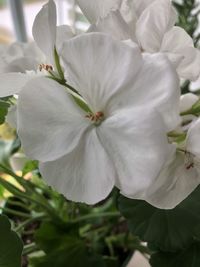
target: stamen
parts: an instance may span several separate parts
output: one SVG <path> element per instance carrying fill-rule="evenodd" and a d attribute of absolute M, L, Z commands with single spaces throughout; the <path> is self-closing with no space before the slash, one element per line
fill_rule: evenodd
<path fill-rule="evenodd" d="M 86 118 L 90 119 L 95 125 L 98 125 L 103 121 L 104 117 L 104 113 L 100 111 L 98 112 L 94 113 L 96 114 L 90 113 L 87 115 L 86 114 Z"/>
<path fill-rule="evenodd" d="M 39 69 L 40 71 L 44 70 L 49 71 L 53 71 L 53 66 L 46 64 L 41 64 L 39 65 Z"/>

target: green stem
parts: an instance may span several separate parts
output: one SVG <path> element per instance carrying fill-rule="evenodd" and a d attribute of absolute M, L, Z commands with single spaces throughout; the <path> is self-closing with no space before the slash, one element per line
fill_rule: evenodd
<path fill-rule="evenodd" d="M 61 79 L 61 80 L 65 80 L 64 74 L 60 63 L 60 59 L 58 54 L 56 48 L 54 48 L 54 57 L 57 70 L 59 75 Z"/>
<path fill-rule="evenodd" d="M 20 207 L 28 211 L 30 211 L 30 208 L 24 204 L 18 201 L 13 201 L 8 198 L 7 201 L 7 203 L 13 206 Z"/>
<path fill-rule="evenodd" d="M 23 251 L 23 255 L 25 255 L 35 252 L 38 248 L 39 247 L 35 244 L 37 243 L 30 243 L 32 244 L 25 245 Z"/>
<path fill-rule="evenodd" d="M 119 217 L 121 215 L 120 212 L 105 212 L 101 213 L 96 213 L 83 216 L 77 219 L 71 221 L 72 223 L 76 223 L 81 222 L 87 220 L 95 219 L 99 218 L 103 219 L 102 218 Z"/>
<path fill-rule="evenodd" d="M 28 225 L 38 220 L 44 219 L 48 217 L 43 213 L 38 215 L 37 215 L 31 218 L 30 218 L 19 225 L 15 228 L 16 233 L 17 232 L 21 232 L 21 230 L 22 230 Z"/>
<path fill-rule="evenodd" d="M 31 215 L 26 213 L 13 210 L 8 208 L 4 208 L 0 207 L 0 211 L 1 209 L 2 211 L 10 214 L 16 216 L 27 218 L 31 218 Z"/>

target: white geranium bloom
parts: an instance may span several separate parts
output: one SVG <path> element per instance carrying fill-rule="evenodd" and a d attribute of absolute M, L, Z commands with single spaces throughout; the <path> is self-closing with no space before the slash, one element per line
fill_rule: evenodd
<path fill-rule="evenodd" d="M 187 134 L 185 145 L 179 149 L 174 151 L 169 159 L 152 186 L 145 192 L 143 198 L 151 204 L 159 208 L 163 208 L 163 206 L 169 209 L 173 208 L 177 205 L 193 191 L 200 183 L 200 148 L 199 144 L 200 128 L 200 118 L 191 124 Z"/>
<path fill-rule="evenodd" d="M 180 201 L 187 197 L 200 183 L 200 148 L 199 144 L 200 128 L 200 119 L 196 119 L 196 117 L 192 115 L 186 115 L 182 117 L 182 122 L 183 126 L 178 127 L 176 132 L 186 136 L 185 141 L 177 145 L 173 144 L 174 150 L 167 161 L 164 167 L 160 173 L 155 181 L 154 185 L 144 192 L 143 199 L 147 201 L 151 204 L 160 208 L 164 206 L 169 209 L 173 208 L 180 203 Z M 180 99 L 180 109 L 181 113 L 187 111 L 191 109 L 193 105 L 199 101 L 199 97 L 193 94 L 189 93 L 188 94 L 182 95 Z M 171 177 L 171 180 L 168 178 Z"/>
<path fill-rule="evenodd" d="M 87 113 L 81 109 L 67 92 L 65 87 L 50 79 L 40 78 L 30 81 L 24 88 L 20 94 L 19 98 L 18 119 L 18 131 L 24 149 L 28 157 L 40 160 L 40 170 L 46 181 L 69 199 L 93 204 L 107 197 L 115 184 L 124 194 L 131 191 L 132 197 L 142 195 L 145 190 L 150 187 L 160 172 L 169 155 L 174 148 L 168 143 L 167 134 L 168 129 L 178 124 L 179 120 L 177 109 L 179 98 L 179 83 L 176 73 L 171 65 L 163 55 L 148 56 L 143 58 L 137 47 L 130 47 L 120 42 L 114 40 L 107 35 L 92 33 L 71 39 L 64 44 L 62 55 L 68 81 L 83 97 L 91 109 L 91 113 Z"/>
<path fill-rule="evenodd" d="M 185 79 L 196 80 L 200 74 L 200 52 L 196 49 L 194 47 L 192 38 L 180 27 L 174 27 L 177 18 L 177 14 L 170 0 L 126 0 L 122 1 L 121 6 L 118 10 L 112 8 L 117 1 L 107 1 L 106 9 L 108 11 L 103 13 L 100 9 L 95 9 L 94 2 L 96 6 L 101 4 L 101 0 L 92 1 L 85 0 L 83 1 L 78 0 L 82 3 L 80 5 L 86 16 L 95 25 L 90 29 L 94 31 L 104 32 L 111 35 L 111 36 L 120 40 L 130 39 L 139 44 L 143 52 L 152 53 L 157 53 L 159 52 L 166 53 L 168 57 L 175 66 L 180 77 Z M 94 19 L 90 19 L 95 14 Z"/>
<path fill-rule="evenodd" d="M 4 67 L 5 70 L 3 74 L 0 74 L 0 97 L 3 97 L 11 95 L 18 94 L 26 83 L 37 75 L 44 75 L 47 73 L 37 72 L 40 63 L 45 68 L 51 67 L 48 62 L 54 65 L 54 48 L 56 47 L 58 51 L 61 49 L 63 42 L 75 36 L 74 35 L 69 26 L 63 25 L 56 28 L 56 17 L 57 17 L 55 4 L 53 0 L 49 0 L 49 2 L 43 6 L 43 7 L 36 17 L 34 22 L 33 29 L 33 35 L 35 39 L 37 45 L 41 50 L 45 54 L 39 53 L 40 56 L 36 56 L 36 51 L 40 51 L 35 44 L 25 44 L 19 48 L 19 45 L 13 45 L 9 51 L 8 56 L 5 57 L 7 62 L 10 60 L 12 61 Z M 34 73 L 30 71 L 35 71 L 35 76 Z"/>
<path fill-rule="evenodd" d="M 167 54 L 170 60 L 174 63 L 177 68 L 177 71 L 180 77 L 186 79 L 193 80 L 197 79 L 200 73 L 200 52 L 196 49 L 194 47 L 192 38 L 180 27 L 173 27 L 176 21 L 176 14 L 173 8 L 170 0 L 156 0 L 144 10 L 137 22 L 136 29 L 136 36 L 139 43 L 143 50 L 151 53 L 162 52 Z"/>

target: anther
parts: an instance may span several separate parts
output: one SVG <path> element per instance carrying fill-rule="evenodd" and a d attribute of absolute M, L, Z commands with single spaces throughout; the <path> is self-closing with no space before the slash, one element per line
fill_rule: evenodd
<path fill-rule="evenodd" d="M 104 117 L 104 113 L 100 111 L 101 112 L 96 112 L 95 114 L 91 113 L 90 112 L 87 116 L 86 114 L 86 118 L 90 119 L 94 124 L 98 125 L 103 121 Z"/>
<path fill-rule="evenodd" d="M 39 69 L 40 71 L 44 70 L 49 71 L 53 71 L 53 66 L 46 64 L 41 64 L 39 65 Z"/>

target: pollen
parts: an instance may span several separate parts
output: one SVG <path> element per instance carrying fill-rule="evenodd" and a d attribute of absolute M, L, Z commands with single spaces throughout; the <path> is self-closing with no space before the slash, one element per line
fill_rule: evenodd
<path fill-rule="evenodd" d="M 98 112 L 94 113 L 96 114 L 90 113 L 86 115 L 86 118 L 91 119 L 89 120 L 95 124 L 95 125 L 99 125 L 104 119 L 104 113 L 100 111 Z"/>
<path fill-rule="evenodd" d="M 49 71 L 53 71 L 53 66 L 51 65 L 45 64 L 41 64 L 39 65 L 39 69 L 40 71 L 44 70 Z"/>

